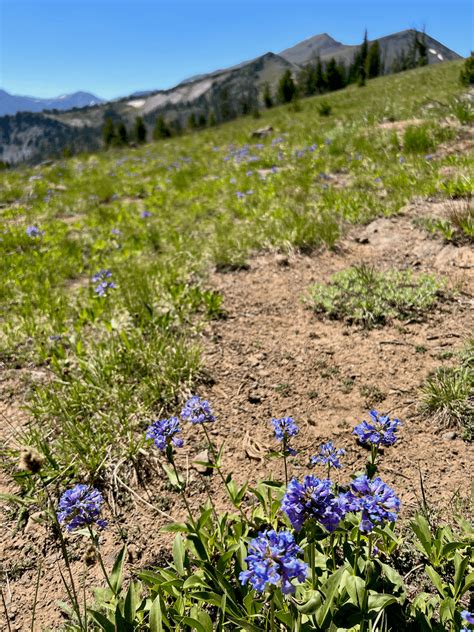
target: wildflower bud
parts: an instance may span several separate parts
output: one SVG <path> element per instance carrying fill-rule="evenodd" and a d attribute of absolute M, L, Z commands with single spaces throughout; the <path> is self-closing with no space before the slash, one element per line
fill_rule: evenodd
<path fill-rule="evenodd" d="M 39 473 L 42 467 L 44 462 L 44 458 L 40 454 L 35 448 L 28 447 L 23 449 L 20 456 L 19 465 L 20 470 L 27 471 L 33 474 Z"/>

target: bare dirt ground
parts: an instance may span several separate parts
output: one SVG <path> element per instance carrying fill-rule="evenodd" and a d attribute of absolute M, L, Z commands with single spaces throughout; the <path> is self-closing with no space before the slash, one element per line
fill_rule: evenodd
<path fill-rule="evenodd" d="M 369 226 L 352 228 L 335 251 L 285 257 L 268 254 L 253 258 L 247 271 L 212 275 L 211 284 L 223 294 L 227 318 L 209 323 L 202 335 L 206 381 L 197 391 L 211 401 L 218 419 L 211 431 L 216 443 L 226 442 L 223 469 L 233 471 L 238 482 L 284 475 L 280 462 L 264 458 L 269 449 L 276 448 L 269 421 L 272 417 L 293 416 L 302 430 L 294 443 L 300 453 L 290 467 L 291 476 L 305 475 L 309 458 L 323 442 L 330 439 L 347 451 L 341 480 L 364 465 L 365 455 L 350 433 L 372 407 L 403 420 L 400 441 L 383 455 L 380 475 L 399 492 L 403 505 L 403 516 L 408 517 L 420 505 L 420 471 L 429 501 L 442 512 L 452 512 L 456 496 L 467 498 L 472 482 L 474 448 L 459 437 L 459 431 L 442 429 L 419 412 L 419 387 L 430 371 L 444 363 L 443 354 L 461 349 L 466 337 L 474 331 L 474 253 L 472 248 L 446 245 L 413 225 L 416 218 L 443 214 L 446 202 L 419 200 L 406 207 L 396 218 L 374 220 Z M 362 261 L 380 269 L 409 268 L 446 277 L 449 287 L 458 290 L 453 298 L 441 301 L 421 322 L 396 322 L 370 331 L 317 317 L 302 300 L 313 282 L 328 281 L 333 273 Z M 25 523 L 16 523 L 5 507 L 0 536 L 3 590 L 13 631 L 29 630 L 38 563 L 42 560 L 36 629 L 59 629 L 62 618 L 56 602 L 65 597 L 57 567 L 57 557 L 51 533 L 31 515 Z M 123 538 L 131 542 L 129 570 L 155 564 L 166 558 L 169 539 L 158 531 L 167 520 L 184 518 L 182 502 L 167 489 L 157 462 L 157 473 L 144 483 L 130 482 L 131 491 L 120 484 L 107 509 L 110 527 L 103 535 L 105 564 L 111 565 Z M 205 447 L 196 427 L 184 429 L 185 446 L 179 464 L 187 472 L 191 505 L 196 509 L 205 501 L 207 484 L 219 508 L 226 504 L 217 479 L 202 476 L 192 468 L 192 459 Z M 4 442 L 11 437 L 11 430 L 28 422 L 10 371 L 2 383 L 1 412 Z M 69 538 L 76 578 L 83 576 L 86 546 L 78 536 Z M 101 580 L 98 564 L 88 566 L 86 585 L 97 585 Z M 2 491 L 14 491 L 14 487 L 3 472 Z"/>

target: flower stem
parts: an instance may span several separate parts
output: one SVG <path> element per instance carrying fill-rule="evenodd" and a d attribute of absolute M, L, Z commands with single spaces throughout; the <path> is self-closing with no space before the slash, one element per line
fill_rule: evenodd
<path fill-rule="evenodd" d="M 87 628 L 86 620 L 87 615 L 85 613 L 85 624 L 83 625 L 76 588 L 72 573 L 72 570 L 68 553 L 61 526 L 58 519 L 52 500 L 51 496 L 44 481 L 41 478 L 41 482 L 51 508 L 51 513 L 53 520 L 59 539 L 61 551 L 67 570 L 69 576 L 72 606 L 75 613 L 78 619 L 80 630 L 86 630 Z M 69 589 L 66 584 L 66 589 L 69 593 Z"/>
<path fill-rule="evenodd" d="M 309 545 L 310 568 L 311 572 L 311 585 L 313 590 L 317 589 L 316 588 L 316 584 L 315 561 L 315 544 L 314 540 L 312 540 Z"/>
<path fill-rule="evenodd" d="M 218 462 L 218 455 L 211 440 L 210 436 L 204 423 L 201 425 L 204 431 L 210 449 L 214 460 L 215 467 L 227 491 L 229 497 L 233 504 L 239 511 L 244 521 L 248 520 L 247 519 L 240 505 L 235 502 L 231 493 L 227 482 L 223 474 L 219 463 Z"/>
<path fill-rule="evenodd" d="M 274 632 L 276 628 L 275 627 L 275 619 L 274 615 L 275 611 L 275 607 L 274 602 L 273 595 L 271 595 L 270 608 L 270 628 L 271 632 Z"/>
<path fill-rule="evenodd" d="M 358 566 L 358 561 L 360 550 L 361 531 L 358 528 L 357 536 L 355 553 L 354 557 L 354 561 L 353 574 L 357 576 Z"/>
<path fill-rule="evenodd" d="M 93 544 L 95 550 L 97 554 L 97 558 L 101 567 L 101 569 L 108 585 L 113 594 L 116 595 L 116 591 L 113 587 L 111 583 L 101 555 L 98 541 L 98 537 L 94 533 L 90 525 L 86 525 L 90 534 Z"/>
<path fill-rule="evenodd" d="M 193 528 L 196 529 L 196 524 L 189 504 L 186 495 L 184 486 L 180 482 L 179 474 L 172 454 L 170 455 L 169 460 L 173 468 L 176 477 L 179 490 L 184 502 Z"/>

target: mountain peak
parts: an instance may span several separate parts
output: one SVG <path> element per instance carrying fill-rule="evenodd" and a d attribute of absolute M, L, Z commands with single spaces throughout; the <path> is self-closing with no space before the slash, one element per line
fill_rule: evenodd
<path fill-rule="evenodd" d="M 83 91 L 79 91 L 69 94 L 64 94 L 57 97 L 49 98 L 41 98 L 11 94 L 0 88 L 0 116 L 7 115 L 13 115 L 19 112 L 39 112 L 52 109 L 67 110 L 74 108 L 81 108 L 99 104 L 104 100 L 91 93 Z"/>

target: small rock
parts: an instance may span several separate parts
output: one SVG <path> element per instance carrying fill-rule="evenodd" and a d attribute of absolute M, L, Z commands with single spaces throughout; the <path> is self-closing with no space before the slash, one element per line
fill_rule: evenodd
<path fill-rule="evenodd" d="M 287 256 L 279 254 L 280 255 L 276 255 L 275 260 L 276 264 L 281 267 L 288 267 L 289 265 L 289 260 Z"/>
<path fill-rule="evenodd" d="M 443 434 L 442 437 L 443 440 L 455 440 L 457 437 L 457 433 L 453 431 L 451 431 Z"/>
<path fill-rule="evenodd" d="M 253 131 L 251 135 L 254 138 L 261 138 L 266 136 L 273 132 L 273 128 L 270 126 L 266 126 Z"/>
<path fill-rule="evenodd" d="M 262 398 L 261 397 L 258 393 L 254 392 L 250 392 L 248 396 L 248 401 L 252 404 L 259 404 L 262 402 Z"/>
<path fill-rule="evenodd" d="M 206 449 L 197 454 L 193 461 L 193 465 L 197 472 L 201 474 L 207 474 L 212 470 L 204 464 L 197 462 L 209 462 L 209 457 L 208 450 Z"/>

